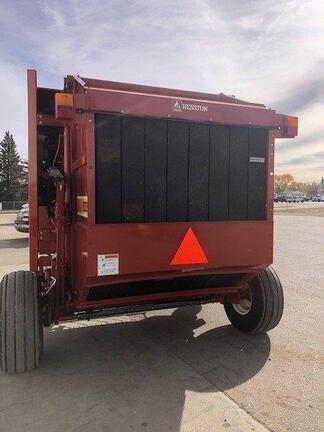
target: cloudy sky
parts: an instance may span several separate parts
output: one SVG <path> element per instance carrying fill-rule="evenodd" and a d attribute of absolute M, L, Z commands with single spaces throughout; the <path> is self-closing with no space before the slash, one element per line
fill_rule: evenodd
<path fill-rule="evenodd" d="M 299 180 L 317 180 L 324 175 L 324 2 L 320 0 L 264 0 L 90 0 L 83 2 L 78 0 L 34 1 L 1 0 L 0 23 L 0 76 L 1 88 L 0 111 L 0 138 L 8 128 L 14 135 L 22 157 L 27 154 L 26 68 L 37 68 L 39 85 L 62 88 L 64 75 L 70 74 L 128 82 L 234 95 L 239 98 L 263 103 L 279 112 L 299 116 L 300 126 L 298 139 L 277 141 L 276 173 L 290 172 Z"/>

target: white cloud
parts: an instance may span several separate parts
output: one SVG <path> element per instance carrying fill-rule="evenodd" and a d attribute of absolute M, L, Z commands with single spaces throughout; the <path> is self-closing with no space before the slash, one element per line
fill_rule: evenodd
<path fill-rule="evenodd" d="M 22 152 L 26 155 L 26 109 L 25 68 L 30 67 L 38 68 L 41 86 L 61 87 L 65 74 L 78 73 L 84 76 L 219 93 L 234 94 L 239 98 L 261 102 L 279 111 L 286 106 L 291 108 L 289 114 L 300 115 L 300 137 L 286 144 L 278 142 L 277 161 L 281 161 L 280 169 L 286 168 L 299 178 L 317 178 L 316 165 L 312 170 L 306 166 L 283 165 L 299 153 L 304 156 L 319 150 L 324 142 L 323 131 L 315 136 L 316 130 L 321 131 L 324 107 L 321 98 L 319 69 L 324 58 L 323 50 L 324 30 L 324 3 L 314 0 L 289 0 L 284 2 L 247 0 L 243 2 L 237 0 L 217 1 L 213 0 L 163 1 L 148 1 L 91 0 L 81 3 L 75 0 L 41 2 L 7 1 L 0 18 L 0 24 L 7 37 L 0 42 L 0 76 L 7 102 L 0 105 L 0 134 L 9 129 L 13 132 Z M 302 106 L 306 96 L 299 91 L 310 83 L 316 74 L 319 78 L 307 106 Z M 287 104 L 288 96 L 291 103 Z M 313 136 L 312 141 L 306 141 Z"/>
<path fill-rule="evenodd" d="M 27 158 L 27 91 L 25 79 L 25 70 L 20 68 L 15 67 L 1 61 L 0 70 L 1 93 L 0 112 L 0 140 L 6 131 L 9 130 L 13 134 L 20 153 L 22 157 Z"/>

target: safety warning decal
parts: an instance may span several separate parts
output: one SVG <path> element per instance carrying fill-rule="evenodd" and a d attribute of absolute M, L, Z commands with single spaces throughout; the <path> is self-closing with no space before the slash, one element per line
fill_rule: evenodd
<path fill-rule="evenodd" d="M 98 255 L 97 258 L 98 272 L 98 276 L 114 275 L 119 274 L 119 254 L 108 254 L 104 255 Z"/>
<path fill-rule="evenodd" d="M 78 215 L 83 217 L 88 218 L 88 196 L 77 196 L 77 213 Z"/>

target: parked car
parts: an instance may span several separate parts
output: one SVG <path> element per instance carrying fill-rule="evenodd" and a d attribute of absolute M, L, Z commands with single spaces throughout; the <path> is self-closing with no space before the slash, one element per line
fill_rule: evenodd
<path fill-rule="evenodd" d="M 323 202 L 324 200 L 324 196 L 322 195 L 316 195 L 312 197 L 312 202 Z"/>
<path fill-rule="evenodd" d="M 278 203 L 279 202 L 286 202 L 286 198 L 285 195 L 275 194 L 274 198 L 274 202 Z"/>
<path fill-rule="evenodd" d="M 24 204 L 20 210 L 18 212 L 16 218 L 14 222 L 15 229 L 20 232 L 28 233 L 29 231 L 29 206 L 28 204 Z"/>
<path fill-rule="evenodd" d="M 302 204 L 304 201 L 304 197 L 301 195 L 293 195 L 292 199 L 293 201 L 291 202 L 297 203 L 301 202 Z"/>
<path fill-rule="evenodd" d="M 291 203 L 303 203 L 305 200 L 304 196 L 299 194 L 291 194 L 286 196 L 286 202 Z"/>

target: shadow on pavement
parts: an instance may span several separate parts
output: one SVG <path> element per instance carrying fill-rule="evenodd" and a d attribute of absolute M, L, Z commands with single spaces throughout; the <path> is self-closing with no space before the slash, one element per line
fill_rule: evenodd
<path fill-rule="evenodd" d="M 230 326 L 224 326 L 207 331 L 195 337 L 193 332 L 198 329 L 203 330 L 204 320 L 197 318 L 197 314 L 201 310 L 201 306 L 178 309 L 170 315 L 156 315 L 142 320 L 134 321 L 126 317 L 110 319 L 108 324 L 96 325 L 80 322 L 67 325 L 63 324 L 46 331 L 45 340 L 45 353 L 40 369 L 27 374 L 14 377 L 1 374 L 2 392 L 6 393 L 6 399 L 0 399 L 0 415 L 10 416 L 10 402 L 15 404 L 15 410 L 19 410 L 19 400 L 24 414 L 24 428 L 5 429 L 9 432 L 19 430 L 30 431 L 39 430 L 43 427 L 48 431 L 130 431 L 179 431 L 181 423 L 187 391 L 194 392 L 192 407 L 186 408 L 186 420 L 200 413 L 201 408 L 194 410 L 200 393 L 223 391 L 239 385 L 253 377 L 264 366 L 270 351 L 270 340 L 268 336 L 248 336 L 238 332 Z M 6 411 L 1 410 L 4 404 L 9 406 Z M 13 396 L 11 388 L 17 388 Z"/>
<path fill-rule="evenodd" d="M 28 238 L 26 235 L 26 237 L 10 239 L 0 240 L 0 249 L 15 248 L 24 248 L 28 247 Z"/>
<path fill-rule="evenodd" d="M 220 390 L 224 391 L 237 386 L 253 377 L 262 367 L 269 357 L 271 345 L 269 335 L 248 335 L 238 331 L 231 324 L 206 331 L 195 338 L 194 331 L 204 326 L 205 321 L 196 317 L 201 310 L 201 306 L 176 309 L 171 316 L 156 316 L 141 320 L 139 324 L 152 338 L 160 340 L 167 348 L 201 374 Z"/>

